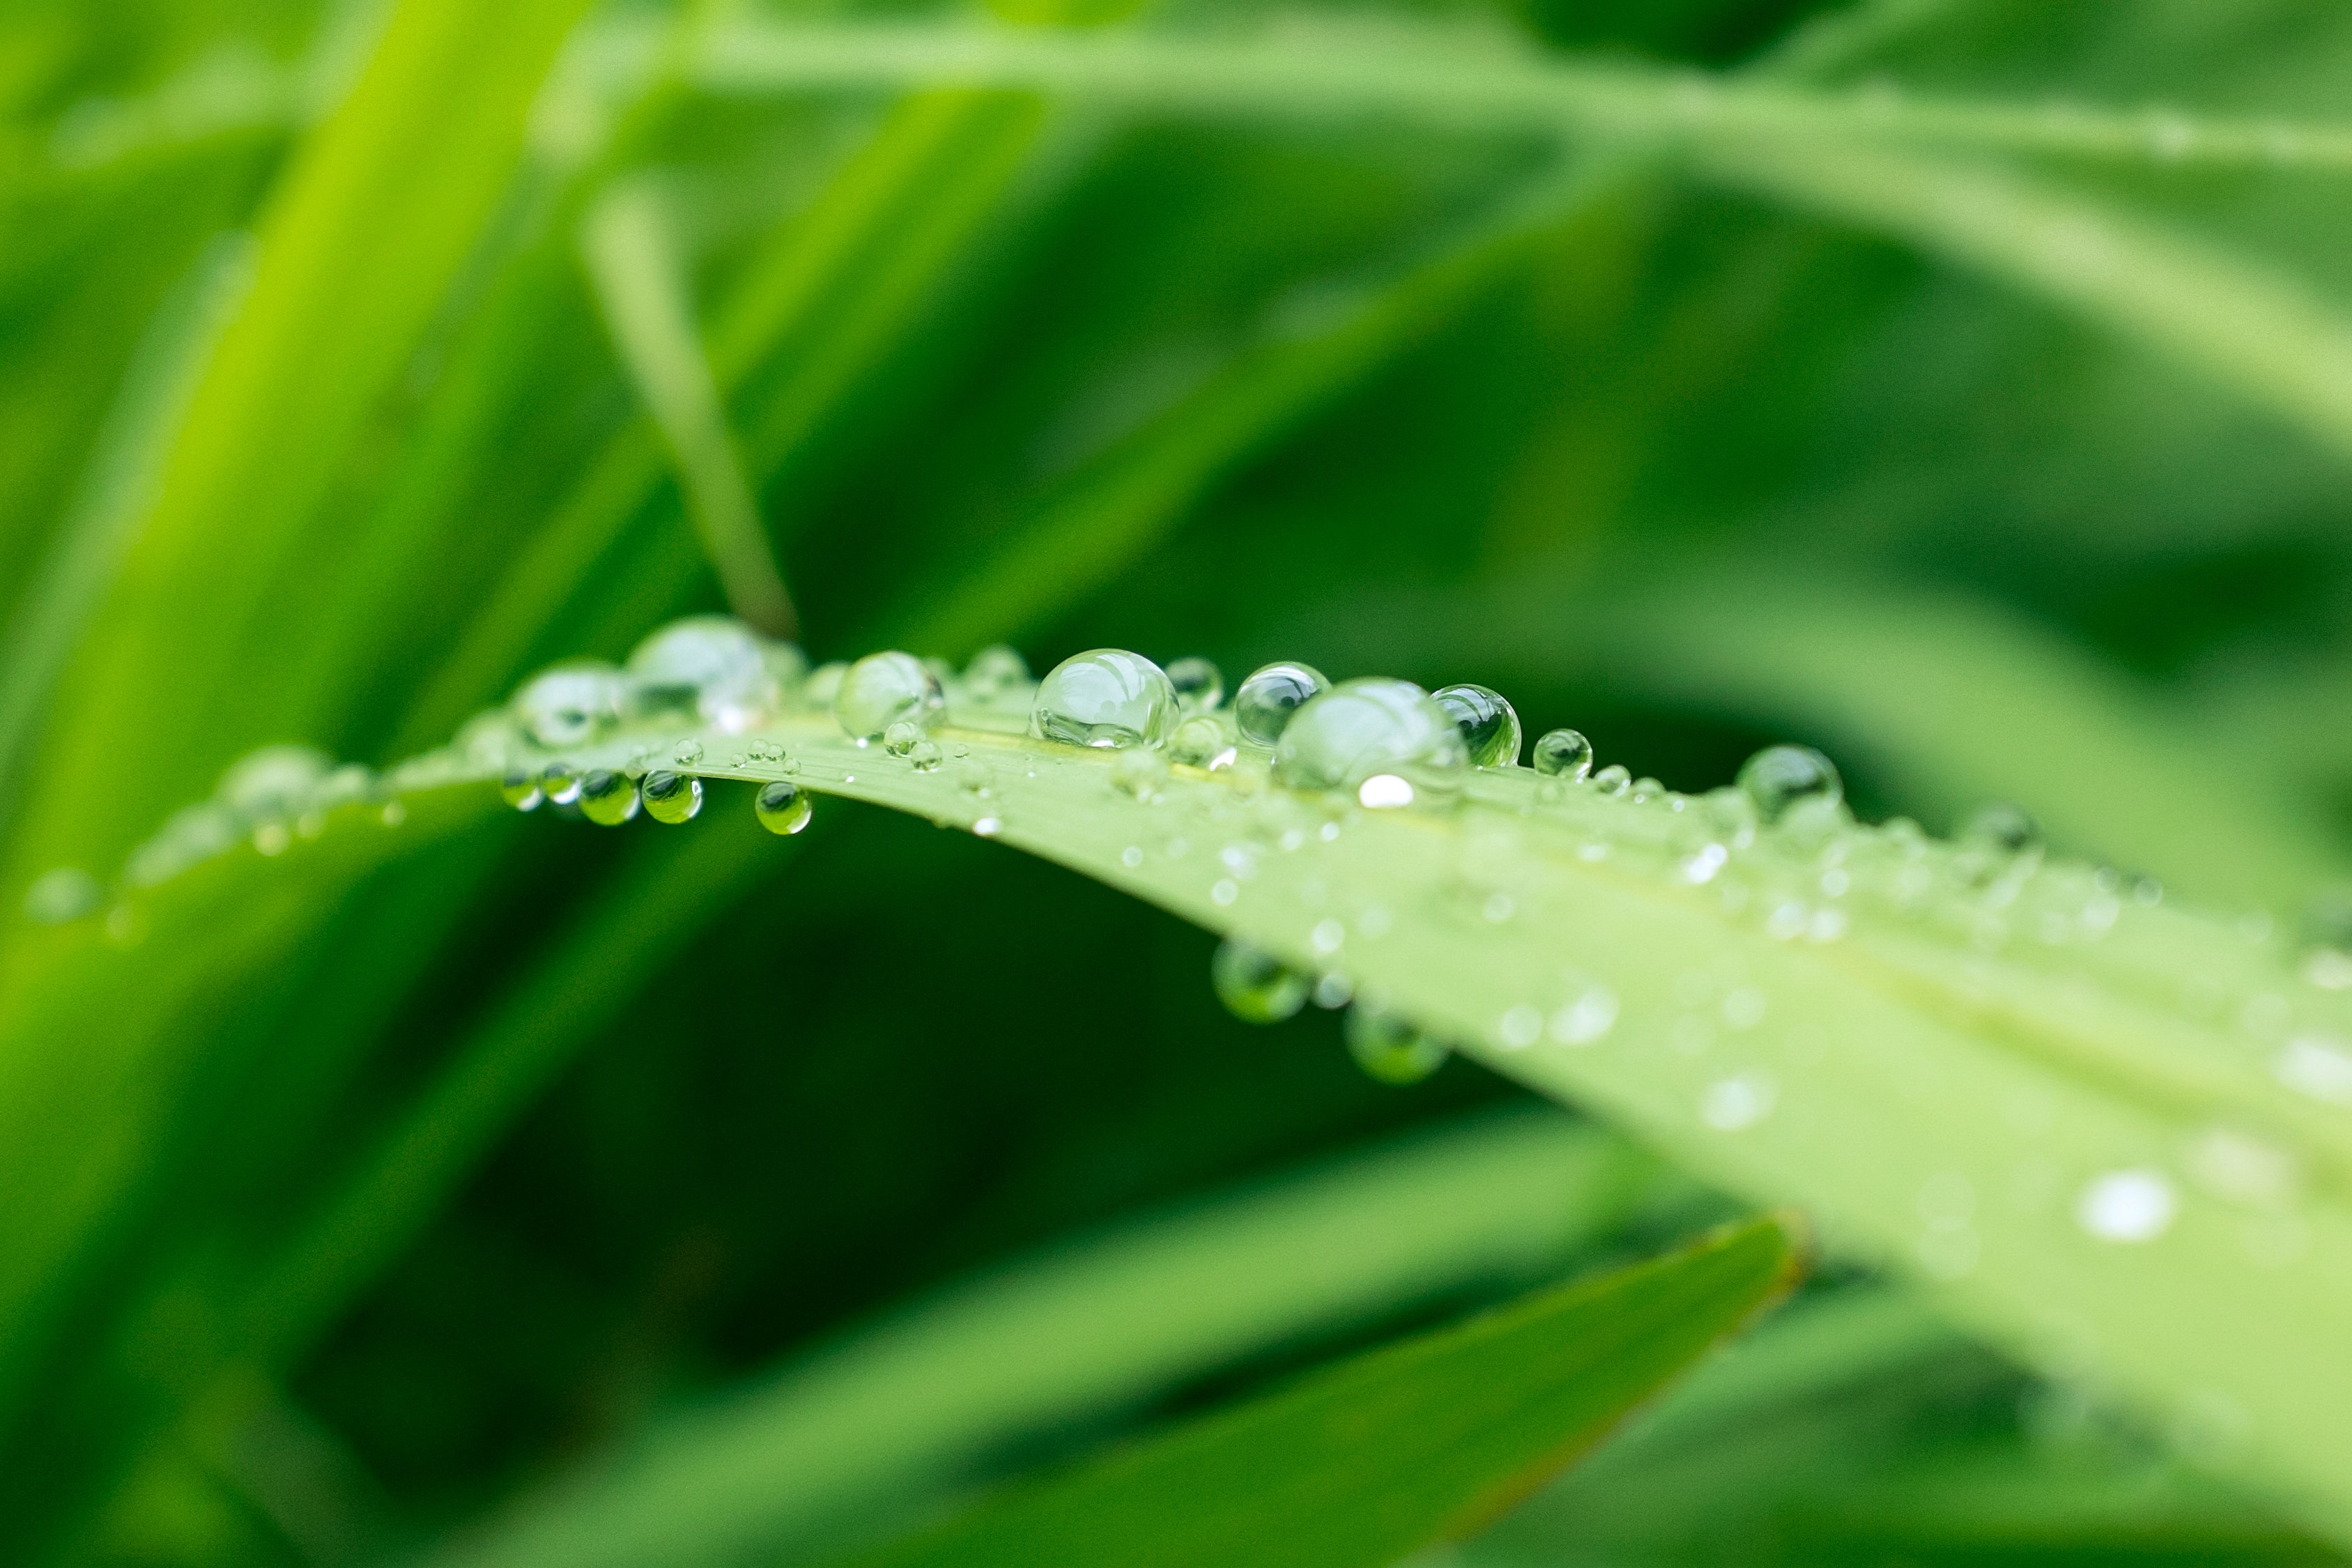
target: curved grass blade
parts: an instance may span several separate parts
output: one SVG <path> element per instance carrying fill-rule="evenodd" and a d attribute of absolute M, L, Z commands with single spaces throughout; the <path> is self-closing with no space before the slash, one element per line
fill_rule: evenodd
<path fill-rule="evenodd" d="M 1626 1412 L 1783 1295 L 1798 1278 L 1801 1241 L 1784 1220 L 1767 1219 L 1727 1230 L 1677 1254 L 1586 1283 L 1551 1289 L 1469 1323 L 1376 1350 L 1244 1406 L 1205 1419 L 1058 1481 L 993 1502 L 924 1538 L 856 1559 L 862 1568 L 1121 1563 L 1129 1568 L 1181 1568 L 1210 1562 L 1239 1568 L 1377 1568 L 1423 1544 L 1475 1530 L 1601 1439 Z"/>
<path fill-rule="evenodd" d="M 1410 1304 L 1475 1279 L 1522 1277 L 1606 1233 L 1655 1187 L 1656 1167 L 1615 1140 L 1553 1115 L 1512 1111 L 1402 1141 L 1071 1244 L 960 1287 L 851 1335 L 719 1406 L 674 1421 L 633 1449 L 537 1497 L 474 1538 L 428 1554 L 435 1568 L 601 1568 L 655 1560 L 687 1565 L 795 1552 L 911 1493 L 962 1477 L 978 1456 L 1018 1435 L 1116 1408 L 1200 1371 Z"/>

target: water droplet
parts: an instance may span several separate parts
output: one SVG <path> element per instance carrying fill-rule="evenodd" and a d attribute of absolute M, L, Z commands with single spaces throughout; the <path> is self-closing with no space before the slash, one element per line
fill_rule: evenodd
<path fill-rule="evenodd" d="M 2098 1175 L 2083 1189 L 2074 1210 L 2077 1222 L 2085 1232 L 2097 1239 L 2122 1244 L 2139 1244 L 2154 1240 L 2169 1229 L 2178 1210 L 2177 1199 L 2169 1180 L 2158 1171 L 2141 1168 L 2114 1171 Z"/>
<path fill-rule="evenodd" d="M 268 745 L 251 752 L 231 764 L 222 774 L 215 797 L 247 821 L 297 816 L 333 769 L 332 759 L 316 749 L 299 745 Z"/>
<path fill-rule="evenodd" d="M 2006 860 L 2040 853 L 2042 844 L 2042 832 L 2034 818 L 2020 807 L 2006 802 L 1992 802 L 1979 808 L 1964 822 L 1958 836 L 1959 842 Z"/>
<path fill-rule="evenodd" d="M 665 770 L 656 770 L 646 773 L 639 789 L 646 815 L 660 824 L 676 825 L 688 821 L 698 814 L 703 803 L 703 788 L 700 779 Z"/>
<path fill-rule="evenodd" d="M 927 731 L 911 721 L 902 719 L 890 724 L 883 733 L 882 742 L 885 751 L 891 755 L 906 756 Z"/>
<path fill-rule="evenodd" d="M 1454 721 L 1471 764 L 1481 767 L 1517 766 L 1522 740 L 1521 723 L 1512 705 L 1498 692 L 1480 685 L 1465 683 L 1446 687 L 1431 693 L 1431 699 Z"/>
<path fill-rule="evenodd" d="M 1213 959 L 1211 969 L 1213 990 L 1226 1009 L 1241 1021 L 1263 1025 L 1279 1022 L 1297 1015 L 1308 996 L 1309 985 L 1306 977 L 1287 968 L 1271 954 L 1235 937 L 1221 943 Z"/>
<path fill-rule="evenodd" d="M 1033 736 L 1076 745 L 1097 747 L 1157 747 L 1166 742 L 1179 717 L 1176 694 L 1168 676 L 1148 658 L 1126 650 L 1101 648 L 1076 655 L 1056 666 L 1039 685 L 1033 706 L 1030 731 Z"/>
<path fill-rule="evenodd" d="M 1215 769 L 1223 763 L 1229 763 L 1234 755 L 1234 743 L 1223 717 L 1203 713 L 1187 718 L 1174 729 L 1168 747 L 1171 758 L 1192 766 Z"/>
<path fill-rule="evenodd" d="M 1285 785 L 1306 790 L 1357 790 L 1376 776 L 1389 774 L 1410 785 L 1411 798 L 1444 800 L 1458 793 L 1469 762 L 1454 720 L 1418 687 L 1401 680 L 1369 679 L 1345 681 L 1307 702 L 1283 730 L 1275 758 L 1276 774 Z M 1394 799 L 1397 791 L 1384 788 L 1383 799 Z"/>
<path fill-rule="evenodd" d="M 1223 700 L 1224 685 L 1222 672 L 1214 663 L 1204 658 L 1193 656 L 1177 659 L 1167 667 L 1166 673 L 1175 693 L 1180 709 L 1186 713 L 1203 713 L 1217 709 Z"/>
<path fill-rule="evenodd" d="M 1719 1131 L 1738 1131 L 1764 1121 L 1771 1112 L 1777 1101 L 1777 1087 L 1770 1075 L 1760 1072 L 1749 1072 L 1715 1081 L 1701 1094 L 1699 1117 L 1706 1126 Z"/>
<path fill-rule="evenodd" d="M 587 772 L 579 782 L 578 802 L 582 815 L 599 826 L 618 826 L 635 818 L 641 805 L 636 784 L 621 774 L 603 768 Z"/>
<path fill-rule="evenodd" d="M 1632 784 L 1632 776 L 1629 770 L 1622 764 L 1611 764 L 1591 774 L 1591 782 L 1595 790 L 1601 795 L 1611 796 L 1623 795 Z"/>
<path fill-rule="evenodd" d="M 1318 922 L 1309 932 L 1310 944 L 1318 953 L 1326 955 L 1338 952 L 1345 941 L 1345 930 L 1339 921 L 1325 919 Z"/>
<path fill-rule="evenodd" d="M 1029 668 L 1018 651 L 1001 643 L 982 649 L 972 657 L 962 676 L 962 683 L 971 693 L 984 701 L 994 701 L 1027 684 L 1030 678 Z"/>
<path fill-rule="evenodd" d="M 618 723 L 631 685 L 617 668 L 599 661 L 571 661 L 551 667 L 524 684 L 510 704 L 516 721 L 533 742 L 547 749 L 568 747 L 590 742 Z"/>
<path fill-rule="evenodd" d="M 1543 1017 L 1537 1008 L 1524 1004 L 1509 1008 L 1501 1017 L 1496 1026 L 1500 1043 L 1505 1048 L 1520 1049 L 1534 1045 L 1543 1033 Z"/>
<path fill-rule="evenodd" d="M 690 713 L 725 731 L 737 732 L 772 716 L 781 705 L 783 691 L 761 637 L 743 623 L 725 616 L 696 616 L 671 622 L 639 643 L 627 658 L 625 671 L 635 681 L 630 707 L 640 715 Z M 785 666 L 805 664 L 794 648 Z"/>
<path fill-rule="evenodd" d="M 78 867 L 59 867 L 41 875 L 27 887 L 21 907 L 26 919 L 36 925 L 53 926 L 68 923 L 94 913 L 104 901 L 104 889 L 94 877 Z"/>
<path fill-rule="evenodd" d="M 1346 1016 L 1343 1032 L 1351 1056 L 1368 1075 L 1382 1082 L 1405 1086 L 1426 1079 L 1443 1066 L 1450 1053 L 1448 1047 L 1384 1005 L 1370 998 L 1360 998 Z"/>
<path fill-rule="evenodd" d="M 541 785 L 545 798 L 550 804 L 561 807 L 576 806 L 580 797 L 581 781 L 567 763 L 550 763 L 541 775 Z"/>
<path fill-rule="evenodd" d="M 1615 994 L 1604 987 L 1595 986 L 1587 989 L 1573 1001 L 1553 1011 L 1547 1026 L 1553 1040 L 1573 1047 L 1593 1045 L 1607 1036 L 1618 1017 L 1619 1005 Z"/>
<path fill-rule="evenodd" d="M 1536 772 L 1546 776 L 1581 782 L 1590 773 L 1593 756 L 1591 743 L 1580 732 L 1572 729 L 1562 728 L 1548 731 L 1536 742 L 1531 755 L 1532 765 Z"/>
<path fill-rule="evenodd" d="M 1241 738 L 1258 746 L 1271 748 L 1276 744 L 1297 709 L 1331 688 L 1331 682 L 1314 668 L 1292 660 L 1264 665 L 1242 681 L 1235 693 L 1233 712 Z"/>
<path fill-rule="evenodd" d="M 1123 752 L 1115 759 L 1111 770 L 1112 784 L 1118 791 L 1139 801 L 1149 802 L 1159 795 L 1169 775 L 1168 762 L 1155 750 L 1131 749 Z"/>
<path fill-rule="evenodd" d="M 928 773 L 937 771 L 941 764 L 943 754 L 937 743 L 927 738 L 917 742 L 908 751 L 907 759 L 918 772 Z"/>
<path fill-rule="evenodd" d="M 908 653 L 890 651 L 865 657 L 846 668 L 832 703 L 834 714 L 846 734 L 860 741 L 884 736 L 895 724 L 904 721 L 924 730 L 937 721 L 944 707 L 944 696 L 938 679 L 923 662 Z"/>
<path fill-rule="evenodd" d="M 1312 999 L 1317 1006 L 1328 1011 L 1343 1008 L 1352 1001 L 1355 992 L 1353 982 L 1347 974 L 1337 971 L 1329 971 L 1319 975 L 1315 982 Z"/>
<path fill-rule="evenodd" d="M 507 805 L 520 811 L 529 812 L 540 805 L 545 797 L 538 778 L 526 770 L 513 770 L 505 774 L 499 787 L 500 795 Z"/>
<path fill-rule="evenodd" d="M 1410 805 L 1415 798 L 1413 787 L 1409 781 L 1396 774 L 1381 773 L 1365 780 L 1358 788 L 1359 803 L 1370 809 L 1383 809 Z"/>
<path fill-rule="evenodd" d="M 678 742 L 673 752 L 674 762 L 682 766 L 690 766 L 701 762 L 705 754 L 704 746 L 698 741 L 688 739 Z"/>
<path fill-rule="evenodd" d="M 813 813 L 813 803 L 806 792 L 789 781 L 775 781 L 761 786 L 755 799 L 755 815 L 760 824 L 772 833 L 782 835 L 797 834 L 807 826 Z"/>
<path fill-rule="evenodd" d="M 1842 784 L 1832 764 L 1818 751 L 1800 745 L 1776 745 L 1756 752 L 1739 770 L 1738 784 L 1755 807 L 1759 821 L 1768 824 L 1779 822 L 1794 808 L 1815 805 L 1835 807 L 1843 798 Z"/>

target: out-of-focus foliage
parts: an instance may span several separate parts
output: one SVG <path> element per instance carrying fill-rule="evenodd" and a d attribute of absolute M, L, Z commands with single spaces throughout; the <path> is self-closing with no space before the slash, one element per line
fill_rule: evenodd
<path fill-rule="evenodd" d="M 1766 737 L 1828 747 L 1865 816 L 1908 812 L 1939 831 L 1988 796 L 2023 803 L 2064 849 L 2160 878 L 2173 897 L 2293 929 L 2339 876 L 2352 758 L 2327 721 L 2346 689 L 2348 134 L 2335 117 L 2352 24 L 2313 5 L 1983 0 L 1478 5 L 1274 16 L 1185 0 L 1149 10 L 1031 0 L 995 18 L 926 8 L 255 1 L 105 6 L 22 0 L 0 26 L 0 1557 L 31 1563 L 304 1563 L 425 1552 L 584 1495 L 784 1363 L 856 1353 L 854 1325 L 1063 1237 L 1512 1097 L 1466 1065 L 1402 1092 L 1356 1075 L 1324 1015 L 1261 1035 L 1216 1010 L 1201 934 L 1067 875 L 919 825 L 845 807 L 782 841 L 725 798 L 688 835 L 598 835 L 455 796 L 415 802 L 399 828 L 239 851 L 152 904 L 106 894 L 128 851 L 250 747 L 291 740 L 377 764 L 429 746 L 551 658 L 608 655 L 686 609 L 795 616 L 813 658 L 1016 642 L 1037 666 L 1096 643 L 1500 687 L 1538 730 L 1571 722 L 1636 772 L 1705 789 Z M 2325 1559 L 2280 1513 L 2190 1473 L 2232 1438 L 2229 1405 L 2168 1431 L 1949 1339 L 1891 1287 L 1835 1282 L 1462 1554 L 1470 1563 Z M 1365 1239 L 1328 1297 L 1134 1344 L 1072 1394 L 902 1439 L 931 1461 L 869 1475 L 862 1531 L 923 1523 L 965 1496 L 1549 1275 L 1653 1249 L 1706 1208 L 1672 1177 L 1602 1181 L 1521 1152 L 1560 1203 L 1465 1247 L 1434 1226 L 1380 1249 L 1393 1188 L 1344 1162 L 1326 1174 Z M 1475 1206 L 1509 1152 L 1491 1121 L 1424 1178 Z M 1188 1291 L 1216 1298 L 1246 1264 L 1204 1243 Z M 2328 1380 L 2331 1346 L 2277 1345 Z M 2268 1044 L 2263 1006 L 2221 1024 Z"/>

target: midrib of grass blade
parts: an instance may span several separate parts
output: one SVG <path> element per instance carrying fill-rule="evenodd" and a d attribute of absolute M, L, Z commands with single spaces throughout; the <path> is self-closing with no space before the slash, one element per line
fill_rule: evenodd
<path fill-rule="evenodd" d="M 266 736 L 241 734 L 226 651 L 244 641 L 246 616 L 278 569 L 368 409 L 391 379 L 500 194 L 521 144 L 527 106 L 583 0 L 529 0 L 488 10 L 458 0 L 404 0 L 351 97 L 306 142 L 260 223 L 254 286 L 202 376 L 163 467 L 158 493 L 61 689 L 58 725 L 16 851 L 37 865 L 85 859 L 163 801 L 187 797 L 223 761 Z"/>
<path fill-rule="evenodd" d="M 90 610 L 101 595 L 151 495 L 163 447 L 223 326 L 250 280 L 250 240 L 234 233 L 215 238 L 166 300 L 138 344 L 94 446 L 72 504 L 29 580 L 16 593 L 13 615 L 0 640 L 0 803 L 15 803 L 50 691 Z M 0 839 L 13 824 L 14 810 L 0 804 Z"/>
<path fill-rule="evenodd" d="M 2329 1440 L 2341 1394 L 2322 1352 L 2352 1295 L 2352 1210 L 2339 1194 L 2352 1146 L 2343 1110 L 2273 1076 L 2288 1035 L 2325 1043 L 2352 1034 L 2352 999 L 2305 985 L 2280 948 L 2223 922 L 2104 894 L 2085 868 L 2042 869 L 2034 903 L 1984 902 L 1952 850 L 1929 856 L 1924 905 L 1896 902 L 1895 841 L 1856 840 L 1854 874 L 1884 891 L 1857 905 L 1770 837 L 1702 881 L 1688 875 L 1690 847 L 1717 831 L 1706 802 L 1643 804 L 1583 789 L 1547 801 L 1523 769 L 1478 773 L 1467 805 L 1448 816 L 1378 812 L 1180 769 L 1140 801 L 1114 787 L 1104 754 L 1014 739 L 992 726 L 947 731 L 970 765 L 935 773 L 848 742 L 829 718 L 810 714 L 768 727 L 792 762 L 701 767 L 713 777 L 782 778 L 961 826 L 1066 865 L 1310 969 L 1337 969 L 1503 1073 L 1613 1116 L 1713 1181 L 1755 1198 L 1810 1204 L 1841 1247 L 1927 1277 L 1957 1319 L 2062 1375 L 2109 1380 L 2171 1419 L 2225 1424 L 2213 1463 L 2285 1494 L 2322 1530 L 2352 1534 L 2352 1479 Z M 2168 1207 L 2161 1237 L 2141 1245 L 2100 1238 L 2078 1215 L 2100 1182 L 2128 1172 L 2162 1184 Z M 2214 1138 L 2246 1141 L 2284 1176 L 2268 1196 L 2209 1173 Z M 1600 987 L 1618 1019 L 1601 1046 L 1579 1045 L 1557 1020 Z M 1958 1188 L 1971 1194 L 1959 1249 L 1922 1214 L 1920 1193 Z M 572 765 L 621 766 L 629 745 L 674 743 L 667 731 L 579 750 Z M 485 774 L 442 756 L 397 775 L 415 789 Z M 1832 910 L 1840 922 L 1809 939 L 1780 930 L 1784 905 L 1806 923 Z M 1507 893 L 1505 921 L 1484 916 Z"/>
<path fill-rule="evenodd" d="M 1064 1245 L 940 1293 L 845 1335 L 711 1408 L 675 1417 L 636 1443 L 534 1495 L 461 1543 L 425 1554 L 433 1568 L 617 1567 L 656 1557 L 679 1565 L 804 1554 L 829 1532 L 942 1483 L 1012 1436 L 1115 1410 L 1201 1370 L 1410 1305 L 1470 1279 L 1525 1277 L 1610 1232 L 1643 1191 L 1654 1167 L 1611 1138 L 1547 1113 L 1514 1111 L 1409 1138 Z"/>
<path fill-rule="evenodd" d="M 1342 16 L 1315 16 L 1255 37 L 1207 37 L 1129 28 L 1085 36 L 992 29 L 963 23 L 788 22 L 739 18 L 712 30 L 688 73 L 711 92 L 740 93 L 946 86 L 1022 88 L 1143 107 L 1286 119 L 1376 111 L 1465 129 L 1583 129 L 1643 140 L 1688 138 L 1734 143 L 1754 135 L 1802 136 L 1856 145 L 1910 143 L 1958 150 L 2043 153 L 2139 164 L 2352 172 L 2352 126 L 2021 105 L 1990 100 L 1801 89 L 1754 76 L 1742 79 L 1538 52 L 1444 27 L 1364 26 Z M 1806 73 L 1876 41 L 1864 35 L 1790 55 L 1790 69 Z M 637 46 L 617 36 L 606 47 L 615 59 Z M 1916 24 L 1895 16 L 1890 33 Z"/>

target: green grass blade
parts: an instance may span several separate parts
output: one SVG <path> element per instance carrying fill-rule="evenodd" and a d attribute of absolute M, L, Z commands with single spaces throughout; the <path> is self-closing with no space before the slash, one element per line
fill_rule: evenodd
<path fill-rule="evenodd" d="M 1473 1279 L 1522 1275 L 1609 1230 L 1650 1186 L 1655 1168 L 1612 1139 L 1552 1116 L 1513 1112 L 1417 1137 L 1069 1245 L 950 1291 L 857 1332 L 713 1410 L 675 1421 L 616 1459 L 531 1500 L 472 1541 L 427 1557 L 438 1568 L 719 1563 L 790 1550 L 923 1486 L 952 1478 L 999 1442 L 1133 1402 L 1198 1371 L 1411 1304 Z"/>
<path fill-rule="evenodd" d="M 673 456 L 690 512 L 731 609 L 740 618 L 773 637 L 797 636 L 797 617 L 772 552 L 698 331 L 682 268 L 654 188 L 638 180 L 612 188 L 592 208 L 582 231 L 582 248 L 621 357 Z"/>
<path fill-rule="evenodd" d="M 1237 1568 L 1376 1568 L 1431 1541 L 1467 1532 L 1598 1442 L 1626 1412 L 1784 1293 L 1797 1278 L 1799 1242 L 1783 1222 L 1766 1219 L 1719 1234 L 1683 1252 L 1588 1283 L 1547 1291 L 1481 1320 L 1375 1351 L 1285 1391 L 1193 1425 L 1060 1481 L 992 1504 L 926 1538 L 858 1560 L 879 1568 L 1118 1563 L 1136 1568 L 1217 1563 Z"/>

